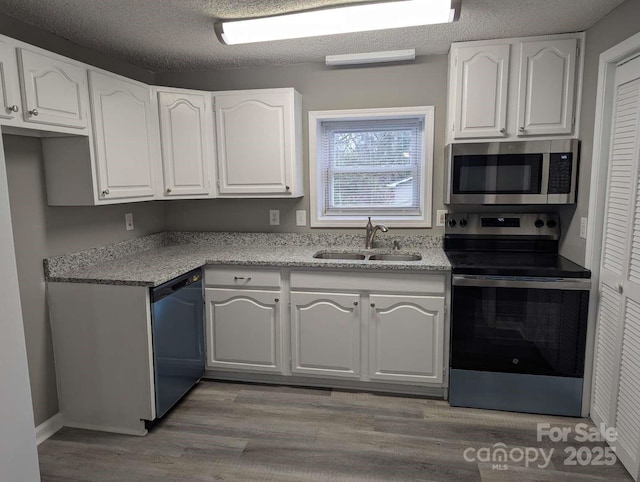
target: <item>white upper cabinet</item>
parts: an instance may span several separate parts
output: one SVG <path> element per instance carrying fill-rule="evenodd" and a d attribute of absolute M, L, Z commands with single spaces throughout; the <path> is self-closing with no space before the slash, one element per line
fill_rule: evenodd
<path fill-rule="evenodd" d="M 154 163 L 157 158 L 157 119 L 152 108 L 149 86 L 116 75 L 90 71 L 89 76 L 93 122 L 95 159 L 98 182 L 98 196 L 100 200 L 123 199 L 141 200 L 155 198 L 154 177 Z"/>
<path fill-rule="evenodd" d="M 450 54 L 447 141 L 475 142 L 479 139 L 504 140 L 517 140 L 524 137 L 547 138 L 558 136 L 577 138 L 579 133 L 577 124 L 583 64 L 578 54 L 585 34 L 577 33 L 537 37 L 466 42 L 452 44 Z"/>
<path fill-rule="evenodd" d="M 209 197 L 212 191 L 211 178 L 215 170 L 214 139 L 211 99 L 211 95 L 204 92 L 157 88 L 157 97 L 159 112 L 163 169 L 164 189 L 164 198 Z"/>
<path fill-rule="evenodd" d="M 575 73 L 576 68 L 577 38 L 559 40 L 522 42 L 521 46 L 520 61 L 518 117 L 518 136 L 558 134 L 570 134 L 573 126 Z"/>
<path fill-rule="evenodd" d="M 81 67 L 41 53 L 19 48 L 18 52 L 23 96 L 23 115 L 24 121 L 29 123 L 46 124 L 77 128 L 86 128 L 88 124 L 87 71 Z"/>
<path fill-rule="evenodd" d="M 4 39 L 0 38 L 0 119 L 12 119 L 20 117 L 21 103 L 20 94 L 18 86 L 18 73 L 16 60 L 15 49 L 8 43 Z"/>
<path fill-rule="evenodd" d="M 217 151 L 219 170 L 219 195 L 235 197 L 291 197 L 302 196 L 301 107 L 300 95 L 292 88 L 278 89 L 220 92 L 214 93 Z"/>
<path fill-rule="evenodd" d="M 509 69 L 510 44 L 503 45 L 491 45 L 479 47 L 460 47 L 457 51 L 456 57 L 454 61 L 456 74 L 455 95 L 457 100 L 453 130 L 455 138 L 480 137 L 503 137 L 506 132 L 507 100 Z"/>

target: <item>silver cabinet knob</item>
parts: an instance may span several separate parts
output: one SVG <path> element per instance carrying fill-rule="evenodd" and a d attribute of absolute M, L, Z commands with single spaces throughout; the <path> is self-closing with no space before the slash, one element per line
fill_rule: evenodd
<path fill-rule="evenodd" d="M 29 113 L 30 115 L 35 117 L 39 115 L 39 113 L 37 109 L 33 109 L 29 111 Z"/>
<path fill-rule="evenodd" d="M 19 107 L 17 105 L 13 105 L 7 108 L 11 112 L 17 113 L 19 111 Z"/>
<path fill-rule="evenodd" d="M 501 128 L 499 132 L 504 134 L 506 131 L 506 129 L 505 128 Z"/>
<path fill-rule="evenodd" d="M 110 193 L 109 189 L 106 189 L 102 191 L 102 195 L 105 196 L 109 195 Z"/>
<path fill-rule="evenodd" d="M 519 127 L 519 131 L 522 132 L 526 131 L 525 130 L 525 128 L 523 127 Z"/>

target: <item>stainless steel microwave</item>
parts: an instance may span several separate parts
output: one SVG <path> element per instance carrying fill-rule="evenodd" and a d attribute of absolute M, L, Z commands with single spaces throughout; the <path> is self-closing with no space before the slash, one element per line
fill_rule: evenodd
<path fill-rule="evenodd" d="M 445 173 L 445 204 L 461 205 L 476 204 L 575 204 L 580 142 L 574 139 L 559 139 L 512 142 L 456 143 L 447 145 L 445 149 L 446 168 Z"/>

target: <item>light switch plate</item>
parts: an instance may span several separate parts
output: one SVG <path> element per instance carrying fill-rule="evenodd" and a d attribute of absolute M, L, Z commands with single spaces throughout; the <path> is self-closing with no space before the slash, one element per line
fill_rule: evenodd
<path fill-rule="evenodd" d="M 278 210 L 270 210 L 269 213 L 269 219 L 270 225 L 280 225 L 280 211 Z"/>
<path fill-rule="evenodd" d="M 307 223 L 306 210 L 296 210 L 296 225 L 299 226 L 306 226 Z"/>
<path fill-rule="evenodd" d="M 125 222 L 126 230 L 129 231 L 133 230 L 134 228 L 133 215 L 132 213 L 126 213 L 125 216 Z"/>
<path fill-rule="evenodd" d="M 586 239 L 587 236 L 588 218 L 584 217 L 580 217 L 580 237 L 584 239 Z"/>
<path fill-rule="evenodd" d="M 446 210 L 437 210 L 436 225 L 437 226 L 445 226 L 445 217 L 448 211 Z"/>

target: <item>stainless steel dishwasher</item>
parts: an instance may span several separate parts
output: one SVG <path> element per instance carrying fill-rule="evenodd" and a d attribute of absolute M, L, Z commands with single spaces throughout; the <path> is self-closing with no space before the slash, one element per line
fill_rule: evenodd
<path fill-rule="evenodd" d="M 151 290 L 151 302 L 153 349 L 156 407 L 156 417 L 160 418 L 196 384 L 204 374 L 205 364 L 204 333 L 204 309 L 202 287 L 202 270 L 197 269 L 159 286 Z"/>

